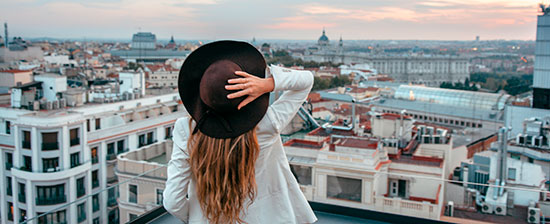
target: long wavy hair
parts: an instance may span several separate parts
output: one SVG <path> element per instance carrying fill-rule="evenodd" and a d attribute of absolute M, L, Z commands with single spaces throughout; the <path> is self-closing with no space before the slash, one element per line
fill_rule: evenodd
<path fill-rule="evenodd" d="M 197 195 L 203 212 L 210 223 L 245 223 L 239 216 L 244 207 L 250 205 L 256 195 L 257 187 L 255 177 L 255 163 L 259 153 L 259 146 L 257 140 L 255 128 L 235 138 L 220 139 L 209 137 L 198 131 L 194 134 L 192 134 L 188 143 L 188 149 L 190 149 L 190 157 L 189 161 L 193 176 L 196 183 Z M 244 205 L 247 199 L 249 199 L 248 205 Z"/>

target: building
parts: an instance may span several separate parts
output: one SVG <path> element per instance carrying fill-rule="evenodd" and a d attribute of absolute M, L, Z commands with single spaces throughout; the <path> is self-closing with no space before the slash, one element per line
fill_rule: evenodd
<path fill-rule="evenodd" d="M 109 52 L 112 56 L 121 58 L 130 61 L 157 62 L 164 62 L 169 59 L 182 59 L 186 58 L 190 51 L 186 50 L 172 49 L 163 49 L 157 48 L 156 37 L 155 35 L 149 32 L 140 32 L 133 35 L 132 41 L 130 49 L 116 49 Z"/>
<path fill-rule="evenodd" d="M 12 87 L 20 85 L 29 83 L 33 81 L 33 72 L 29 70 L 19 70 L 13 69 L 15 70 L 0 70 L 0 87 Z"/>
<path fill-rule="evenodd" d="M 176 69 L 171 66 L 147 66 L 146 70 L 148 74 L 148 76 L 146 81 L 149 88 L 161 88 L 170 87 L 174 88 L 178 86 L 178 81 L 179 69 Z"/>
<path fill-rule="evenodd" d="M 55 209 L 56 210 L 39 218 L 37 223 L 79 223 L 85 221 L 91 223 L 118 223 L 119 218 L 117 198 L 116 155 L 162 141 L 171 136 L 171 130 L 176 119 L 186 114 L 177 93 L 147 97 L 122 97 L 114 101 L 95 103 L 86 100 L 67 106 L 62 104 L 69 96 L 78 100 L 86 96 L 83 92 L 67 90 L 66 77 L 53 74 L 43 74 L 35 77 L 38 81 L 15 88 L 24 93 L 19 96 L 31 98 L 39 105 L 40 111 L 36 111 L 22 103 L 17 107 L 0 107 L 0 164 L 0 171 L 5 179 L 0 182 L 0 197 L 4 200 L 0 205 L 1 223 L 17 223 Z M 127 80 L 122 77 L 129 86 L 123 90 L 143 92 L 143 81 L 133 82 L 136 75 L 130 73 Z M 41 94 L 44 102 L 34 100 Z"/>
<path fill-rule="evenodd" d="M 116 174 L 120 183 L 124 183 L 119 186 L 120 192 L 120 196 L 118 201 L 120 212 L 120 223 L 126 223 L 147 212 L 158 206 L 162 206 L 163 197 L 163 193 L 167 176 L 166 166 L 171 156 L 173 143 L 170 139 L 165 141 L 159 142 L 143 147 L 137 150 L 125 153 L 118 156 Z M 165 138 L 171 138 L 168 134 Z M 140 177 L 137 176 L 147 173 Z"/>
<path fill-rule="evenodd" d="M 534 74 L 533 87 L 533 108 L 550 109 L 550 39 L 550 35 L 547 34 L 550 32 L 550 12 L 546 5 L 541 5 L 542 9 L 542 15 L 539 15 L 537 19 L 537 30 L 535 54 Z"/>

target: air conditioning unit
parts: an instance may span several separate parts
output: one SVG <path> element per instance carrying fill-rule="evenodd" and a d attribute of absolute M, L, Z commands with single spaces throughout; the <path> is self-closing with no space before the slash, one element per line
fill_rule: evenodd
<path fill-rule="evenodd" d="M 445 209 L 445 215 L 448 216 L 453 217 L 454 215 L 454 203 L 453 201 L 449 201 Z"/>
<path fill-rule="evenodd" d="M 494 209 L 494 213 L 497 215 L 500 215 L 505 216 L 507 211 L 506 205 L 495 205 Z"/>
<path fill-rule="evenodd" d="M 528 211 L 527 222 L 536 224 L 540 223 L 540 219 L 541 215 L 540 208 L 530 207 L 529 206 Z"/>
<path fill-rule="evenodd" d="M 487 203 L 483 203 L 482 206 L 482 208 L 481 209 L 483 213 L 491 214 L 493 213 L 493 209 L 492 205 Z"/>

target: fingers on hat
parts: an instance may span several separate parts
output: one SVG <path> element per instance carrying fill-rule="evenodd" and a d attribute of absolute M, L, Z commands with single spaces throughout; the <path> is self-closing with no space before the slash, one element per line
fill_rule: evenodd
<path fill-rule="evenodd" d="M 225 88 L 227 90 L 240 90 L 244 88 L 241 86 L 243 84 L 236 84 L 234 85 L 226 85 Z"/>
<path fill-rule="evenodd" d="M 246 78 L 236 78 L 234 79 L 229 79 L 228 82 L 229 84 L 233 84 L 244 83 L 248 82 L 248 79 Z"/>
<path fill-rule="evenodd" d="M 226 96 L 230 99 L 238 98 L 249 94 L 249 89 L 245 89 L 228 95 Z"/>
<path fill-rule="evenodd" d="M 247 105 L 249 103 L 255 100 L 257 98 L 250 96 L 249 96 L 241 102 L 238 106 L 239 111 L 242 107 L 243 107 Z"/>
<path fill-rule="evenodd" d="M 246 72 L 242 71 L 235 71 L 235 74 L 238 75 L 245 77 L 251 77 L 252 75 Z"/>

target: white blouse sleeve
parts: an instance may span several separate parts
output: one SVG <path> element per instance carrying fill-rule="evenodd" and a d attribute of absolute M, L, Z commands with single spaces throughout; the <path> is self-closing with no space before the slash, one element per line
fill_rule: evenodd
<path fill-rule="evenodd" d="M 171 158 L 168 164 L 167 171 L 167 177 L 166 186 L 163 193 L 163 204 L 167 211 L 181 220 L 186 222 L 188 220 L 189 210 L 189 200 L 187 196 L 188 192 L 189 184 L 192 175 L 189 163 L 188 162 L 189 156 L 187 148 L 187 143 L 190 132 L 189 129 L 189 117 L 185 117 L 177 120 L 173 131 L 173 148 Z"/>
<path fill-rule="evenodd" d="M 283 94 L 268 108 L 267 115 L 271 121 L 276 133 L 279 133 L 291 120 L 295 115 L 302 104 L 306 99 L 313 85 L 313 74 L 309 71 L 303 71 L 293 70 L 273 65 L 269 67 L 274 81 L 274 92 L 283 91 Z"/>

